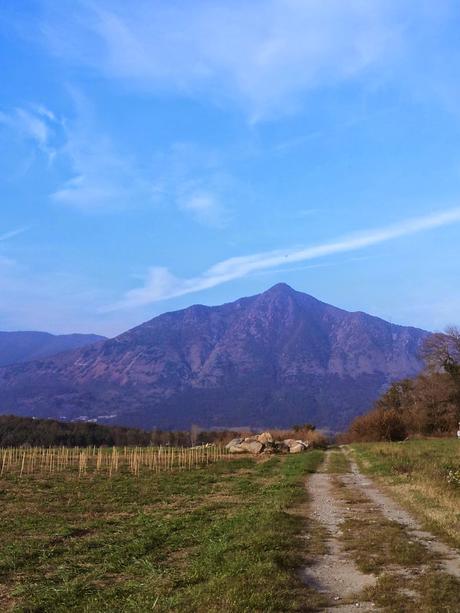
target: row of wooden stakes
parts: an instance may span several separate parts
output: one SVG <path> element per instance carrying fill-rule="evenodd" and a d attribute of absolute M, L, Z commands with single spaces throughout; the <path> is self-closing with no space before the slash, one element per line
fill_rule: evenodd
<path fill-rule="evenodd" d="M 224 447 L 213 445 L 180 448 L 174 447 L 92 447 L 80 448 L 56 447 L 0 448 L 0 477 L 15 475 L 21 477 L 25 475 L 49 475 L 66 472 L 82 476 L 88 474 L 103 474 L 109 477 L 118 473 L 128 473 L 137 476 L 144 470 L 158 473 L 166 471 L 181 470 L 187 470 L 221 460 L 228 457 L 228 452 Z"/>

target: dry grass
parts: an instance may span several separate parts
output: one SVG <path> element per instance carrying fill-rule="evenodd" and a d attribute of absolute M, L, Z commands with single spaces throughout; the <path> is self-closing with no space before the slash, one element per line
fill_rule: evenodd
<path fill-rule="evenodd" d="M 439 535 L 456 547 L 460 547 L 460 487 L 448 480 L 449 471 L 460 469 L 460 444 L 455 440 L 432 440 L 413 440 L 402 443 L 386 443 L 362 444 L 353 446 L 362 469 L 378 479 L 400 503 L 420 519 L 425 528 Z"/>
<path fill-rule="evenodd" d="M 390 490 L 399 503 L 406 507 L 413 513 L 422 519 L 426 528 L 442 536 L 447 535 L 447 540 L 458 547 L 460 547 L 460 522 L 459 501 L 457 497 L 453 497 L 451 492 L 442 491 L 440 487 L 429 482 L 422 482 L 420 483 L 392 484 Z"/>
<path fill-rule="evenodd" d="M 381 511 L 377 509 L 366 495 L 360 490 L 345 483 L 338 474 L 333 481 L 335 493 L 348 511 L 346 518 L 341 525 L 341 538 L 345 550 L 351 554 L 360 570 L 366 573 L 379 573 L 391 566 L 397 565 L 406 567 L 427 564 L 433 559 L 433 555 L 422 544 L 410 537 L 404 526 L 394 521 L 388 520 Z"/>
<path fill-rule="evenodd" d="M 427 549 L 418 541 L 411 539 L 402 525 L 388 520 L 379 513 L 374 511 L 358 518 L 349 518 L 342 524 L 343 540 L 346 551 L 350 552 L 354 558 L 358 567 L 364 572 L 369 573 L 381 572 L 394 565 L 406 566 L 418 566 L 428 563 L 433 557 Z"/>
<path fill-rule="evenodd" d="M 460 588 L 460 582 L 452 576 L 433 570 L 421 574 L 416 578 L 409 578 L 403 574 L 387 573 L 380 575 L 375 586 L 365 590 L 365 598 L 374 602 L 380 610 L 389 613 L 448 613 L 457 613 L 459 609 L 458 596 Z"/>
<path fill-rule="evenodd" d="M 282 440 L 289 439 L 302 440 L 309 443 L 312 448 L 326 448 L 327 444 L 327 438 L 321 431 L 317 430 L 305 429 L 301 428 L 297 430 L 287 429 L 275 429 L 270 431 L 275 440 Z"/>

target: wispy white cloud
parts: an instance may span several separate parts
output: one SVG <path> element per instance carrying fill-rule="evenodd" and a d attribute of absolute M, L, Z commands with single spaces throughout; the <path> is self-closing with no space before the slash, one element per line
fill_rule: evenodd
<path fill-rule="evenodd" d="M 31 141 L 34 147 L 29 147 L 30 151 L 40 151 L 47 154 L 49 160 L 56 163 L 63 178 L 50 197 L 57 204 L 88 212 L 110 212 L 148 205 L 167 203 L 202 224 L 217 228 L 223 228 L 230 218 L 229 209 L 225 202 L 231 180 L 223 170 L 217 153 L 189 143 L 174 143 L 166 150 L 153 156 L 153 160 L 142 166 L 136 157 L 120 151 L 109 134 L 101 133 L 90 102 L 79 92 L 72 90 L 71 95 L 74 102 L 74 117 L 59 119 L 51 110 L 39 105 L 29 105 L 29 109 L 17 108 L 9 113 L 0 112 L 0 122 L 14 131 L 15 136 Z"/>
<path fill-rule="evenodd" d="M 218 227 L 225 225 L 225 217 L 224 208 L 218 197 L 213 193 L 202 191 L 193 192 L 193 193 L 182 199 L 180 205 L 183 210 L 191 213 L 197 221 L 206 225 Z"/>
<path fill-rule="evenodd" d="M 52 200 L 56 203 L 88 212 L 102 212 L 126 209 L 135 206 L 140 206 L 153 197 L 153 185 L 143 175 L 133 161 L 117 152 L 110 140 L 94 133 L 90 134 L 79 125 L 69 125 L 66 129 L 67 140 L 60 153 L 60 158 L 67 160 L 69 172 L 72 176 L 63 183 L 51 196 Z"/>
<path fill-rule="evenodd" d="M 0 123 L 10 128 L 21 138 L 32 141 L 42 153 L 46 154 L 51 162 L 56 152 L 54 145 L 52 143 L 54 139 L 55 127 L 58 122 L 54 114 L 43 106 L 32 106 L 29 108 L 16 107 L 11 113 L 0 112 Z"/>
<path fill-rule="evenodd" d="M 217 152 L 210 148 L 187 142 L 175 142 L 169 148 L 155 156 L 153 173 L 156 192 L 156 200 L 170 203 L 183 213 L 203 225 L 219 229 L 226 227 L 232 216 L 232 209 L 231 202 L 241 188 L 225 169 L 226 161 L 222 152 Z"/>
<path fill-rule="evenodd" d="M 17 228 L 13 230 L 0 234 L 0 241 L 5 241 L 15 237 L 29 230 L 29 227 L 20 227 L 22 228 Z"/>
<path fill-rule="evenodd" d="M 357 77 L 395 55 L 403 42 L 402 27 L 406 2 L 390 3 L 380 0 L 369 2 L 361 0 L 262 0 L 226 2 L 219 0 L 212 2 L 201 0 L 191 3 L 154 2 L 141 0 L 133 4 L 103 0 L 97 2 L 85 0 L 73 3 L 70 17 L 68 4 L 61 13 L 54 3 L 49 3 L 50 10 L 41 29 L 49 46 L 60 57 L 88 65 L 110 78 L 118 79 L 144 91 L 172 90 L 188 96 L 205 95 L 219 103 L 229 99 L 246 109 L 253 120 L 290 110 L 295 107 L 300 95 L 319 86 L 334 85 Z"/>
<path fill-rule="evenodd" d="M 60 160 L 66 164 L 69 177 L 50 197 L 56 203 L 88 212 L 102 212 L 126 209 L 144 204 L 153 198 L 153 185 L 142 171 L 134 158 L 120 152 L 110 137 L 99 130 L 91 106 L 82 94 L 73 90 L 71 93 L 75 108 L 74 117 L 63 122 L 63 144 L 58 153 Z"/>
<path fill-rule="evenodd" d="M 175 276 L 165 267 L 151 267 L 142 286 L 128 291 L 120 301 L 107 309 L 108 311 L 145 305 L 211 288 L 262 270 L 274 269 L 300 262 L 309 261 L 336 254 L 354 251 L 406 236 L 460 222 L 460 207 L 426 216 L 409 219 L 393 225 L 363 232 L 334 241 L 299 249 L 278 250 L 231 258 L 222 261 L 214 265 L 197 277 L 182 279 Z"/>
<path fill-rule="evenodd" d="M 135 159 L 120 152 L 110 137 L 97 129 L 97 121 L 93 118 L 91 106 L 81 94 L 73 90 L 71 93 L 75 110 L 72 118 L 59 118 L 50 110 L 42 105 L 31 104 L 24 108 L 16 108 L 9 112 L 0 112 L 0 124 L 6 127 L 13 132 L 13 138 L 23 139 L 28 142 L 28 150 L 34 157 L 36 153 L 45 154 L 49 162 L 55 163 L 59 168 L 61 183 L 50 196 L 55 203 L 88 212 L 103 212 L 123 209 L 153 201 L 154 193 L 151 168 L 144 172 Z"/>

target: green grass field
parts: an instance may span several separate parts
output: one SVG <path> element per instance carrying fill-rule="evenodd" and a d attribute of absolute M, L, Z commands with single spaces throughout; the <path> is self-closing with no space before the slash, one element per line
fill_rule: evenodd
<path fill-rule="evenodd" d="M 370 475 L 377 478 L 400 503 L 416 515 L 422 522 L 426 528 L 438 535 L 450 544 L 460 547 L 460 441 L 453 439 L 431 439 L 427 440 L 411 440 L 400 443 L 374 443 L 356 444 L 352 446 L 362 469 Z"/>
<path fill-rule="evenodd" d="M 189 471 L 165 474 L 142 473 L 136 478 L 128 474 L 119 474 L 110 479 L 95 475 L 81 479 L 63 474 L 42 478 L 37 476 L 9 477 L 0 480 L 0 611 L 172 611 L 286 611 L 307 610 L 320 602 L 320 596 L 299 582 L 295 570 L 301 563 L 299 537 L 307 528 L 305 515 L 295 514 L 295 507 L 305 501 L 304 479 L 308 473 L 314 471 L 321 459 L 322 451 L 287 457 L 273 457 L 263 461 L 246 458 L 232 459 Z"/>
<path fill-rule="evenodd" d="M 317 450 L 291 456 L 230 458 L 192 469 L 159 472 L 141 468 L 138 477 L 125 467 L 110 478 L 105 474 L 90 471 L 79 477 L 76 469 L 54 473 L 19 474 L 13 471 L 0 478 L 0 611 L 46 612 L 83 611 L 227 611 L 232 612 L 321 610 L 326 597 L 305 586 L 299 578 L 299 568 L 307 566 L 324 553 L 325 530 L 318 517 L 310 518 L 304 479 L 318 468 L 324 452 Z M 362 468 L 446 541 L 459 546 L 460 520 L 460 485 L 454 480 L 460 465 L 460 446 L 456 440 L 415 440 L 402 443 L 353 445 L 353 450 Z M 349 459 L 338 448 L 331 450 L 327 469 L 346 508 L 356 508 L 355 516 L 344 521 L 339 539 L 361 570 L 378 574 L 378 584 L 367 596 L 385 610 L 390 610 L 400 584 L 385 571 L 389 567 L 430 564 L 430 555 L 408 539 L 402 527 L 361 509 L 362 496 L 339 482 L 350 469 Z M 421 610 L 433 612 L 441 602 L 454 602 L 458 585 L 454 579 L 434 571 L 426 574 L 412 586 L 420 595 Z"/>

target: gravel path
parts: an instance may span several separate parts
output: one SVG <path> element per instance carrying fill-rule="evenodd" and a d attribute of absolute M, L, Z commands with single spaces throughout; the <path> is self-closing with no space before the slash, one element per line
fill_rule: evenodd
<path fill-rule="evenodd" d="M 310 515 L 327 530 L 326 548 L 327 553 L 315 559 L 314 563 L 304 568 L 301 573 L 304 582 L 325 595 L 331 604 L 322 611 L 338 612 L 361 611 L 378 611 L 377 607 L 371 602 L 360 600 L 359 593 L 366 588 L 374 585 L 378 579 L 375 575 L 361 573 L 348 553 L 344 551 L 341 541 L 341 525 L 347 518 L 358 519 L 360 512 L 379 512 L 387 518 L 404 526 L 409 538 L 418 540 L 429 550 L 437 554 L 437 564 L 440 570 L 460 578 L 460 555 L 458 551 L 441 542 L 433 535 L 423 530 L 418 521 L 378 488 L 372 480 L 362 474 L 353 459 L 347 454 L 352 471 L 339 475 L 328 473 L 328 466 L 331 452 L 328 452 L 322 468 L 308 479 L 307 486 L 310 498 Z M 345 506 L 334 482 L 337 478 L 346 487 L 358 492 L 366 501 L 359 510 L 359 505 Z M 421 568 L 400 568 L 396 571 L 409 577 L 421 572 Z"/>
<path fill-rule="evenodd" d="M 328 596 L 331 602 L 336 604 L 330 609 L 324 611 L 376 611 L 371 603 L 366 603 L 357 601 L 352 604 L 340 604 L 343 599 L 349 599 L 360 592 L 365 588 L 375 583 L 375 576 L 361 573 L 349 555 L 344 552 L 338 537 L 341 533 L 340 524 L 345 518 L 347 513 L 345 508 L 334 493 L 331 475 L 326 472 L 329 459 L 329 454 L 322 468 L 310 477 L 307 485 L 310 497 L 310 512 L 313 518 L 327 528 L 328 536 L 326 543 L 327 553 L 319 558 L 314 564 L 302 570 L 302 578 L 307 584 Z"/>

